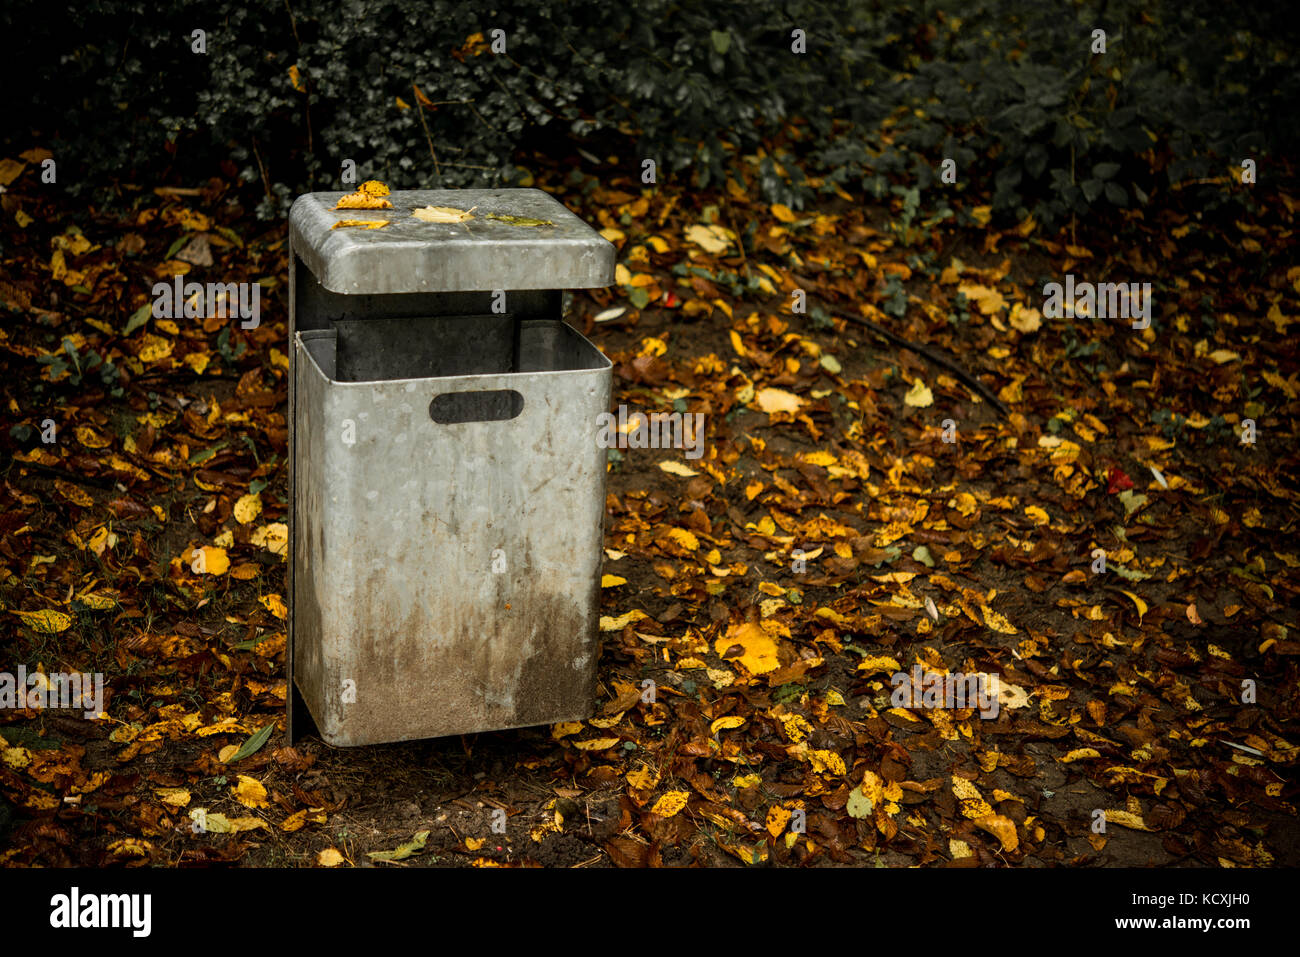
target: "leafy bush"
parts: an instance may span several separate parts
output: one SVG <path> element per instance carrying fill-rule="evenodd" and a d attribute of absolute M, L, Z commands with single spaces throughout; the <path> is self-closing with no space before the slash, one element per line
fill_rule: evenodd
<path fill-rule="evenodd" d="M 105 188 L 117 177 L 159 181 L 213 175 L 238 176 L 262 194 L 261 215 L 276 216 L 299 190 L 339 187 L 343 160 L 395 187 L 495 185 L 520 177 L 513 160 L 535 148 L 559 156 L 616 151 L 631 176 L 644 157 L 703 186 L 720 181 L 733 154 L 776 144 L 760 163 L 759 180 L 766 197 L 799 207 L 813 191 L 843 184 L 886 197 L 892 187 L 935 189 L 941 160 L 956 159 L 960 188 L 992 188 L 996 209 L 1052 222 L 1093 208 L 1142 202 L 1157 188 L 1294 145 L 1295 129 L 1268 125 L 1300 91 L 1285 56 L 1297 30 L 1285 16 L 1206 1 L 1088 0 L 1066 8 L 1024 0 L 943 0 L 925 10 L 901 0 L 837 3 L 796 0 L 650 0 L 631 6 L 596 0 L 500 0 L 495 12 L 469 0 L 265 1 L 257 5 L 186 0 L 158 10 L 137 0 L 88 1 L 54 17 L 32 0 L 12 0 L 0 10 L 0 30 L 25 39 L 7 52 L 5 136 L 21 149 L 35 138 L 56 150 L 63 184 L 80 193 Z M 1107 29 L 1107 54 L 1088 53 L 1092 28 Z M 807 32 L 807 55 L 790 51 L 795 28 Z M 207 54 L 191 52 L 191 32 L 205 30 Z M 505 30 L 506 52 L 491 52 L 491 30 Z"/>

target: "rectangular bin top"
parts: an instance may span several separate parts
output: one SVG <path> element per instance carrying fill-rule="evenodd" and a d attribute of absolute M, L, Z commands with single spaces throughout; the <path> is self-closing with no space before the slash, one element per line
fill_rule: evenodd
<path fill-rule="evenodd" d="M 393 204 L 391 209 L 333 209 L 345 192 L 320 192 L 300 195 L 290 210 L 291 247 L 326 290 L 347 295 L 509 290 L 595 288 L 614 283 L 615 251 L 612 245 L 550 194 L 537 189 L 394 190 L 385 198 Z M 473 211 L 473 218 L 459 223 L 426 222 L 411 215 L 427 205 Z M 376 229 L 357 227 L 332 228 L 337 221 L 346 220 L 389 220 L 391 225 Z M 553 222 L 553 226 L 522 225 L 491 218 L 487 214 Z"/>

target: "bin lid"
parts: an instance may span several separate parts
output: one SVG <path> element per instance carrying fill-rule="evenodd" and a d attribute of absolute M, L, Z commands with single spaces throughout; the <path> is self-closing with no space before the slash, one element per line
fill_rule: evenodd
<path fill-rule="evenodd" d="M 290 210 L 291 247 L 321 284 L 332 292 L 355 295 L 430 292 L 592 288 L 614 283 L 615 248 L 550 194 L 538 189 L 445 189 L 391 191 L 386 198 L 393 204 L 391 209 L 333 209 L 345 192 L 318 192 L 300 195 Z M 473 211 L 473 218 L 459 223 L 426 222 L 411 215 L 427 205 Z M 390 225 L 375 230 L 362 227 L 332 228 L 337 221 L 344 220 L 390 220 Z M 550 221 L 554 226 L 521 225 L 491 218 L 487 214 Z"/>

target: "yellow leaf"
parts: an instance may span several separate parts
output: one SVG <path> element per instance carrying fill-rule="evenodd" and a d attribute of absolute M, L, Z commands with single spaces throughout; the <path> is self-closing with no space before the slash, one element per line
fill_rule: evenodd
<path fill-rule="evenodd" d="M 334 229 L 355 227 L 369 229 L 376 229 L 386 227 L 391 222 L 387 220 L 370 220 L 344 219 L 333 224 L 330 228 Z"/>
<path fill-rule="evenodd" d="M 579 750 L 590 751 L 595 751 L 606 750 L 618 744 L 620 740 L 618 737 L 606 737 L 573 742 L 573 746 Z"/>
<path fill-rule="evenodd" d="M 1099 751 L 1093 748 L 1082 748 L 1078 749 L 1074 749 L 1058 759 L 1062 763 L 1073 763 L 1077 761 L 1097 758 L 1101 756 Z"/>
<path fill-rule="evenodd" d="M 212 546 L 204 546 L 198 549 L 190 549 L 183 553 L 182 558 L 189 567 L 192 573 L 197 574 L 221 575 L 226 573 L 229 567 L 229 558 L 225 549 Z"/>
<path fill-rule="evenodd" d="M 785 829 L 792 816 L 790 811 L 778 805 L 773 805 L 769 810 L 765 821 L 766 830 L 774 837 L 778 837 Z"/>
<path fill-rule="evenodd" d="M 366 181 L 353 193 L 342 197 L 336 205 L 335 209 L 373 209 L 392 208 L 392 203 L 382 197 L 389 195 L 389 188 L 380 181 Z"/>
<path fill-rule="evenodd" d="M 607 574 L 602 576 L 601 587 L 606 588 L 616 587 L 625 584 L 627 580 L 623 577 Z"/>
<path fill-rule="evenodd" d="M 20 618 L 26 626 L 39 633 L 48 634 L 58 634 L 68 629 L 72 623 L 71 616 L 61 612 L 49 609 L 32 612 L 17 611 L 11 612 Z"/>
<path fill-rule="evenodd" d="M 683 464 L 673 460 L 667 460 L 659 463 L 659 468 L 663 471 L 667 473 L 683 477 L 690 477 L 697 476 L 699 473 Z"/>
<path fill-rule="evenodd" d="M 728 730 L 741 727 L 745 722 L 745 718 L 738 716 L 726 716 L 717 719 L 712 722 L 710 726 L 711 733 L 715 735 L 721 730 Z"/>
<path fill-rule="evenodd" d="M 155 788 L 155 793 L 164 804 L 179 808 L 187 806 L 191 800 L 191 794 L 187 789 L 176 787 Z"/>
<path fill-rule="evenodd" d="M 1013 305 L 1009 318 L 1012 327 L 1023 333 L 1030 333 L 1038 330 L 1041 326 L 1041 313 L 1036 308 L 1024 306 L 1018 302 Z"/>
<path fill-rule="evenodd" d="M 438 223 L 460 223 L 474 218 L 472 214 L 473 207 L 469 210 L 462 210 L 450 207 L 436 206 L 427 206 L 413 211 L 412 216 L 425 222 Z"/>
<path fill-rule="evenodd" d="M 1127 828 L 1145 831 L 1151 830 L 1140 815 L 1127 811 L 1105 809 L 1104 816 L 1107 823 L 1114 823 Z"/>
<path fill-rule="evenodd" d="M 977 821 L 981 818 L 992 816 L 994 812 L 990 806 L 982 797 L 976 786 L 970 781 L 954 774 L 951 778 L 953 792 L 960 803 L 960 810 L 965 817 Z"/>
<path fill-rule="evenodd" d="M 0 160 L 0 186 L 8 186 L 22 171 L 27 164 L 6 158 Z"/>
<path fill-rule="evenodd" d="M 266 787 L 255 779 L 246 775 L 238 775 L 237 784 L 231 788 L 232 793 L 237 801 L 247 807 L 252 808 L 259 808 L 268 806 Z"/>
<path fill-rule="evenodd" d="M 677 814 L 686 806 L 689 796 L 689 792 L 684 790 L 669 791 L 659 798 L 651 809 L 652 813 L 665 818 L 669 818 Z"/>
<path fill-rule="evenodd" d="M 260 597 L 259 602 L 278 619 L 285 620 L 287 616 L 287 607 L 279 594 L 269 594 Z"/>
<path fill-rule="evenodd" d="M 1006 305 L 1004 297 L 995 289 L 978 284 L 968 282 L 959 284 L 958 291 L 965 295 L 967 299 L 976 302 L 980 314 L 989 315 L 1000 312 Z"/>
<path fill-rule="evenodd" d="M 932 392 L 919 377 L 913 381 L 913 385 L 904 398 L 904 404 L 913 407 L 927 407 L 933 404 L 933 396 Z"/>
<path fill-rule="evenodd" d="M 61 479 L 56 479 L 54 483 L 56 489 L 63 498 L 75 505 L 86 508 L 94 506 L 94 500 L 79 486 Z"/>
<path fill-rule="evenodd" d="M 578 733 L 582 730 L 582 722 L 561 722 L 556 724 L 552 728 L 552 737 L 556 740 Z"/>
<path fill-rule="evenodd" d="M 796 221 L 796 215 L 789 207 L 783 204 L 778 203 L 771 206 L 771 212 L 775 218 L 784 223 L 790 223 Z"/>
<path fill-rule="evenodd" d="M 464 842 L 466 848 L 470 851 L 477 851 L 481 849 L 486 842 L 484 838 L 471 838 L 467 837 Z"/>
<path fill-rule="evenodd" d="M 1018 630 L 1005 617 L 994 611 L 986 605 L 981 605 L 981 610 L 983 614 L 985 625 L 995 631 L 1006 634 L 1018 634 Z"/>
<path fill-rule="evenodd" d="M 746 789 L 757 786 L 762 783 L 762 778 L 759 774 L 753 773 L 747 773 L 749 774 L 739 775 L 732 779 L 732 785 L 739 789 Z"/>
<path fill-rule="evenodd" d="M 699 544 L 697 537 L 691 532 L 687 530 L 674 527 L 669 530 L 668 537 L 680 546 L 685 549 L 692 552 L 698 550 Z"/>
<path fill-rule="evenodd" d="M 649 790 L 655 787 L 660 779 L 660 773 L 643 764 L 638 769 L 629 772 L 624 776 L 631 786 L 639 790 Z"/>
<path fill-rule="evenodd" d="M 808 750 L 807 755 L 811 762 L 815 771 L 819 773 L 829 773 L 842 776 L 846 773 L 846 767 L 842 757 L 837 752 L 821 749 Z"/>
<path fill-rule="evenodd" d="M 750 675 L 758 675 L 775 670 L 779 665 L 775 641 L 758 625 L 750 622 L 731 626 L 725 635 L 715 640 L 714 649 L 717 654 L 728 661 L 741 665 Z M 740 655 L 736 655 L 734 650 L 739 645 Z"/>
<path fill-rule="evenodd" d="M 1024 513 L 1033 520 L 1036 525 L 1046 525 L 1050 522 L 1050 518 L 1047 512 L 1042 508 L 1038 506 L 1027 506 Z"/>
<path fill-rule="evenodd" d="M 75 434 L 79 442 L 84 446 L 91 449 L 102 449 L 107 447 L 111 444 L 110 440 L 106 439 L 100 435 L 92 428 L 85 426 L 80 426 L 75 429 Z"/>
<path fill-rule="evenodd" d="M 975 825 L 998 838 L 1004 851 L 1015 851 L 1018 846 L 1018 836 L 1015 824 L 1010 818 L 999 814 L 991 814 L 975 819 Z"/>
<path fill-rule="evenodd" d="M 857 666 L 857 670 L 867 674 L 882 673 L 894 674 L 901 670 L 899 662 L 893 657 L 881 655 L 882 656 L 868 656 L 862 659 Z"/>
<path fill-rule="evenodd" d="M 799 411 L 803 404 L 803 400 L 798 396 L 785 390 L 770 387 L 759 390 L 754 397 L 756 403 L 761 411 L 770 414 L 781 412 L 795 413 Z"/>
<path fill-rule="evenodd" d="M 294 89 L 301 92 L 306 89 L 301 80 L 299 68 L 295 65 L 291 65 L 288 69 L 289 78 Z"/>
<path fill-rule="evenodd" d="M 317 860 L 318 865 L 324 867 L 334 867 L 344 863 L 345 859 L 341 853 L 337 849 L 330 847 L 319 852 Z"/>
<path fill-rule="evenodd" d="M 255 530 L 250 536 L 250 541 L 254 546 L 263 547 L 275 554 L 285 555 L 287 551 L 288 532 L 286 523 L 272 523 Z"/>
<path fill-rule="evenodd" d="M 170 356 L 175 345 L 171 340 L 146 332 L 141 341 L 141 345 L 137 353 L 137 357 L 141 363 L 150 364 L 161 360 Z"/>
<path fill-rule="evenodd" d="M 710 253 L 716 254 L 724 252 L 730 246 L 730 235 L 724 228 L 717 225 L 708 226 L 696 224 L 689 227 L 684 231 L 686 239 Z"/>
<path fill-rule="evenodd" d="M 618 617 L 602 616 L 600 620 L 600 631 L 605 632 L 616 632 L 621 631 L 630 623 L 647 618 L 647 614 L 637 609 Z"/>
<path fill-rule="evenodd" d="M 240 524 L 249 524 L 261 514 L 262 504 L 259 493 L 250 493 L 242 496 L 238 499 L 233 507 L 233 515 Z"/>
<path fill-rule="evenodd" d="M 1148 609 L 1147 604 L 1139 597 L 1135 594 L 1129 591 L 1122 591 L 1122 593 L 1129 597 L 1134 603 L 1139 614 L 1140 621 Z"/>

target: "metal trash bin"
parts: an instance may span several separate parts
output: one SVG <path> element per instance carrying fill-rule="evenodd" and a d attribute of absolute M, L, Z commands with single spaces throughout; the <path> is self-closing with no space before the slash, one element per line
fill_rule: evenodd
<path fill-rule="evenodd" d="M 290 213 L 290 467 L 288 681 L 289 736 L 295 741 L 314 723 L 326 743 L 350 746 L 535 725 L 589 717 L 594 709 L 606 454 L 596 441 L 598 416 L 609 408 L 612 368 L 606 356 L 562 320 L 562 290 L 610 285 L 614 280 L 614 248 L 554 198 L 536 189 L 395 191 L 388 210 L 333 210 L 342 192 L 299 196 Z M 414 219 L 412 210 L 431 205 L 474 210 L 474 219 L 452 225 Z M 347 218 L 391 219 L 383 229 L 330 228 Z M 551 221 L 554 226 L 528 226 L 487 218 L 487 213 Z"/>

